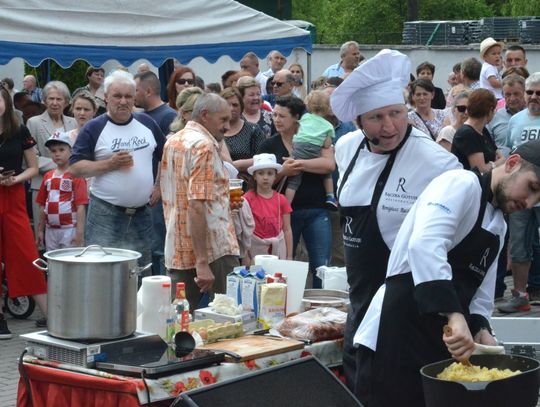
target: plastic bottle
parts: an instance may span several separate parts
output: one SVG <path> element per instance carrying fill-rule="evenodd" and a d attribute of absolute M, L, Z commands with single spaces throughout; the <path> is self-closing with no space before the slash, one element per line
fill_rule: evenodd
<path fill-rule="evenodd" d="M 172 304 L 173 311 L 175 314 L 175 333 L 181 331 L 188 331 L 190 318 L 189 309 L 190 311 L 189 303 L 186 298 L 185 289 L 185 283 L 180 282 L 176 284 L 176 294 Z"/>

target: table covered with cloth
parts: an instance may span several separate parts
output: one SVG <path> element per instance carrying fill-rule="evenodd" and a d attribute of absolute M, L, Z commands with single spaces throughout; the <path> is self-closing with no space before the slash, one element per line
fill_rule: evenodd
<path fill-rule="evenodd" d="M 24 357 L 23 370 L 19 382 L 17 400 L 17 407 L 40 407 L 44 406 L 67 407 L 76 405 L 82 407 L 130 407 L 145 404 L 154 406 L 167 405 L 182 392 L 231 379 L 309 355 L 315 356 L 325 365 L 330 367 L 340 365 L 342 360 L 343 339 L 319 342 L 307 346 L 303 349 L 255 359 L 239 363 L 224 363 L 207 368 L 174 374 L 157 379 L 127 377 L 60 362 L 44 361 L 28 355 Z M 23 375 L 27 376 L 32 396 L 31 400 Z"/>

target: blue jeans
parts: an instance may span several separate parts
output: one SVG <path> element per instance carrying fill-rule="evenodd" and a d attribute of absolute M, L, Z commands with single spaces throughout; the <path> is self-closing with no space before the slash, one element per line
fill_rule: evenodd
<path fill-rule="evenodd" d="M 153 226 L 152 245 L 151 252 L 152 250 L 152 275 L 165 275 L 166 273 L 164 262 L 164 248 L 166 231 L 163 210 L 163 205 L 160 199 L 159 202 L 154 206 L 150 208 Z"/>
<path fill-rule="evenodd" d="M 138 260 L 139 265 L 146 265 L 150 263 L 151 259 L 152 236 L 153 232 L 152 227 L 152 221 L 149 207 L 147 206 L 131 216 L 127 215 L 124 211 L 106 202 L 91 195 L 89 202 L 85 232 L 85 241 L 87 245 L 97 244 L 103 247 L 109 247 L 133 250 L 139 252 L 143 256 Z"/>
<path fill-rule="evenodd" d="M 329 213 L 326 209 L 313 208 L 311 209 L 298 209 L 293 211 L 291 215 L 291 221 L 293 237 L 293 247 L 295 251 L 301 237 L 303 237 L 309 257 L 309 270 L 313 275 L 313 288 L 322 288 L 322 282 L 320 278 L 316 277 L 316 268 L 324 265 L 328 265 L 331 254 L 332 242 L 332 232 Z"/>

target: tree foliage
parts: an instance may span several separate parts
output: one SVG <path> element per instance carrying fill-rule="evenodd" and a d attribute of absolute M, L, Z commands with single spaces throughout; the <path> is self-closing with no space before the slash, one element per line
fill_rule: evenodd
<path fill-rule="evenodd" d="M 540 1 L 522 0 L 382 0 L 292 0 L 292 11 L 294 19 L 300 19 L 312 22 L 317 27 L 317 42 L 324 43 L 339 44 L 348 40 L 355 40 L 361 43 L 381 43 L 385 44 L 401 42 L 403 23 L 409 18 L 416 18 L 420 20 L 459 20 L 478 19 L 483 17 L 540 15 Z"/>

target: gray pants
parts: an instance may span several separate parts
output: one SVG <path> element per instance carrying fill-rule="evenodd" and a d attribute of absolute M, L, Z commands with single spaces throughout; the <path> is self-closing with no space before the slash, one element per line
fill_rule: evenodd
<path fill-rule="evenodd" d="M 184 282 L 186 287 L 186 297 L 189 303 L 190 308 L 190 312 L 197 308 L 202 296 L 200 289 L 195 282 L 196 273 L 196 269 L 187 269 L 183 270 L 173 269 L 168 269 L 167 272 L 171 279 L 171 298 L 174 299 L 176 292 L 176 283 L 180 282 Z M 209 264 L 211 270 L 215 277 L 214 287 L 208 293 L 212 300 L 215 293 L 226 294 L 226 278 L 228 273 L 232 272 L 233 268 L 240 265 L 238 257 L 231 255 L 226 255 Z"/>
<path fill-rule="evenodd" d="M 321 147 L 310 143 L 297 143 L 293 143 L 293 149 L 292 156 L 296 159 L 308 159 L 319 158 L 321 155 Z M 302 173 L 288 178 L 287 189 L 297 190 L 301 184 L 302 180 Z M 331 177 L 331 174 L 323 175 L 324 178 Z"/>

